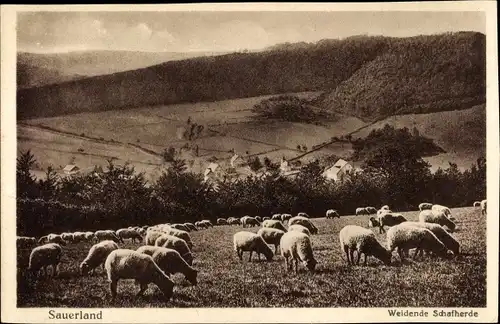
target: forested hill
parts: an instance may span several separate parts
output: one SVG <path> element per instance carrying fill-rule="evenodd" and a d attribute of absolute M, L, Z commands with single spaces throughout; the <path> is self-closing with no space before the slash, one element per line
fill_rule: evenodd
<path fill-rule="evenodd" d="M 313 44 L 300 43 L 300 46 L 276 46 L 258 53 L 238 53 L 168 62 L 145 68 L 33 88 L 18 90 L 18 117 L 52 116 L 90 111 L 133 108 L 142 106 L 188 102 L 211 101 L 283 93 L 321 90 L 326 92 L 316 101 L 317 105 L 369 120 L 402 111 L 409 112 L 448 110 L 469 107 L 475 103 L 484 102 L 485 92 L 485 36 L 479 33 L 462 32 L 407 38 L 393 38 L 378 36 L 355 36 L 340 40 L 323 40 Z"/>

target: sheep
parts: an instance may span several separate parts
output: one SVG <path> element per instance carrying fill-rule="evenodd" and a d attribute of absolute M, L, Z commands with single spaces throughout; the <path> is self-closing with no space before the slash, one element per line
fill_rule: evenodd
<path fill-rule="evenodd" d="M 257 216 L 253 217 L 259 222 L 261 223 L 262 222 L 262 218 L 259 216 Z"/>
<path fill-rule="evenodd" d="M 365 254 L 364 265 L 367 265 L 367 256 L 369 255 L 373 256 L 388 265 L 391 263 L 391 255 L 377 240 L 373 232 L 360 226 L 352 225 L 347 225 L 339 232 L 340 250 L 346 254 L 348 265 L 354 264 L 358 265 L 361 258 L 361 254 Z M 354 251 L 358 252 L 356 262 L 354 262 Z"/>
<path fill-rule="evenodd" d="M 56 234 L 49 234 L 47 237 L 47 243 L 54 243 L 65 246 L 67 243 L 60 235 Z"/>
<path fill-rule="evenodd" d="M 37 242 L 35 237 L 31 237 L 17 236 L 16 239 L 16 245 L 17 249 L 24 248 L 29 248 L 35 246 L 36 246 Z"/>
<path fill-rule="evenodd" d="M 131 239 L 132 242 L 135 242 L 136 238 L 137 239 L 139 243 L 143 241 L 143 239 L 141 235 L 134 229 L 120 229 L 116 231 L 116 234 L 120 239 L 124 240 L 125 239 Z"/>
<path fill-rule="evenodd" d="M 378 217 L 379 229 L 379 233 L 381 233 L 385 232 L 384 226 L 388 226 L 390 227 L 407 221 L 407 219 L 401 214 L 389 213 L 385 213 Z"/>
<path fill-rule="evenodd" d="M 209 227 L 207 226 L 203 223 L 199 221 L 196 221 L 195 224 L 196 227 L 200 229 L 203 229 Z"/>
<path fill-rule="evenodd" d="M 105 267 L 110 285 L 110 289 L 112 300 L 116 299 L 117 291 L 117 284 L 120 279 L 134 279 L 140 286 L 140 290 L 136 296 L 141 296 L 147 288 L 149 283 L 155 283 L 160 289 L 168 302 L 172 296 L 174 284 L 158 266 L 154 261 L 151 256 L 127 249 L 119 249 L 111 252 L 108 256 L 105 262 Z"/>
<path fill-rule="evenodd" d="M 183 224 L 181 224 L 175 223 L 177 224 L 172 224 L 170 227 L 174 229 L 181 230 L 186 232 L 190 232 L 191 231 L 188 227 Z"/>
<path fill-rule="evenodd" d="M 274 214 L 271 216 L 271 220 L 281 220 L 281 216 L 283 215 L 280 214 Z"/>
<path fill-rule="evenodd" d="M 243 218 L 242 219 L 242 224 L 244 228 L 248 227 L 252 226 L 250 227 L 256 226 L 260 226 L 260 222 L 259 222 L 253 217 L 247 216 Z"/>
<path fill-rule="evenodd" d="M 390 210 L 389 206 L 387 205 L 385 205 L 380 208 L 381 209 Z"/>
<path fill-rule="evenodd" d="M 86 241 L 86 236 L 84 232 L 74 232 L 72 235 L 72 240 L 74 243 L 83 242 L 81 241 Z"/>
<path fill-rule="evenodd" d="M 357 209 L 356 207 L 355 215 L 367 215 L 370 213 L 365 209 L 367 208 L 358 207 Z"/>
<path fill-rule="evenodd" d="M 154 246 L 157 239 L 158 238 L 164 234 L 165 234 L 164 232 L 156 231 L 148 231 L 145 238 L 145 244 Z"/>
<path fill-rule="evenodd" d="M 57 271 L 58 265 L 62 256 L 62 249 L 60 245 L 56 243 L 47 243 L 47 244 L 40 246 L 34 248 L 31 252 L 29 259 L 28 271 L 35 274 L 35 277 L 39 275 L 40 270 L 44 271 L 44 276 L 48 275 L 48 266 L 52 266 L 52 275 L 55 276 L 57 275 Z"/>
<path fill-rule="evenodd" d="M 375 207 L 367 206 L 369 207 L 365 207 L 365 210 L 370 214 L 374 214 L 378 211 L 377 210 Z"/>
<path fill-rule="evenodd" d="M 482 215 L 486 215 L 487 213 L 487 200 L 485 199 L 486 200 L 482 200 L 480 204 L 481 208 L 481 213 Z"/>
<path fill-rule="evenodd" d="M 198 231 L 197 227 L 193 224 L 189 222 L 182 224 L 192 231 Z"/>
<path fill-rule="evenodd" d="M 432 204 L 430 203 L 422 202 L 424 203 L 420 203 L 419 206 L 418 205 L 420 211 L 424 210 L 428 210 L 432 209 Z"/>
<path fill-rule="evenodd" d="M 295 272 L 298 273 L 298 265 L 299 259 L 307 269 L 312 272 L 314 271 L 316 266 L 317 262 L 314 257 L 310 237 L 306 234 L 296 231 L 289 231 L 283 235 L 280 241 L 280 247 L 282 256 L 285 258 L 285 266 L 287 271 L 291 270 L 295 262 Z M 289 257 L 291 259 L 289 262 Z"/>
<path fill-rule="evenodd" d="M 310 218 L 308 214 L 304 212 L 300 212 L 296 215 L 302 217 Z"/>
<path fill-rule="evenodd" d="M 193 245 L 191 237 L 187 232 L 179 230 L 172 229 L 165 234 L 167 234 L 183 239 L 187 244 L 190 249 L 192 249 Z"/>
<path fill-rule="evenodd" d="M 443 243 L 428 229 L 401 223 L 390 228 L 387 233 L 387 245 L 390 252 L 397 248 L 401 261 L 404 261 L 404 256 L 408 254 L 408 249 L 417 248 L 414 258 L 423 250 L 434 253 L 439 256 L 443 257 L 447 257 L 447 249 Z"/>
<path fill-rule="evenodd" d="M 269 217 L 263 217 L 263 221 L 268 220 L 272 219 Z"/>
<path fill-rule="evenodd" d="M 217 225 L 227 225 L 227 220 L 223 218 L 218 218 L 217 221 Z"/>
<path fill-rule="evenodd" d="M 38 241 L 38 244 L 42 244 L 47 243 L 48 237 L 48 235 L 47 235 L 40 237 Z"/>
<path fill-rule="evenodd" d="M 277 254 L 278 250 L 278 248 L 281 238 L 286 231 L 281 230 L 276 228 L 265 227 L 258 230 L 257 234 L 261 236 L 267 244 L 275 246 L 275 250 L 274 254 Z"/>
<path fill-rule="evenodd" d="M 213 223 L 212 225 L 211 221 L 207 220 L 202 220 L 201 223 L 206 224 L 207 227 L 213 227 Z"/>
<path fill-rule="evenodd" d="M 262 223 L 262 225 L 263 227 L 268 228 L 273 228 L 281 230 L 285 232 L 287 231 L 287 230 L 283 224 L 278 220 L 267 220 Z"/>
<path fill-rule="evenodd" d="M 297 216 L 292 218 L 291 218 L 288 223 L 288 226 L 292 225 L 297 224 L 301 225 L 305 227 L 309 230 L 311 234 L 317 234 L 318 232 L 318 230 L 314 224 L 308 219 L 304 217 Z"/>
<path fill-rule="evenodd" d="M 229 225 L 238 225 L 240 224 L 240 220 L 238 218 L 230 217 L 227 221 Z"/>
<path fill-rule="evenodd" d="M 292 218 L 292 215 L 290 214 L 284 213 L 286 214 L 281 214 L 281 221 L 284 223 Z"/>
<path fill-rule="evenodd" d="M 113 231 L 107 230 L 99 230 L 94 233 L 94 236 L 97 241 L 97 242 L 107 240 L 111 240 L 118 243 L 119 242 L 124 243 L 122 239 L 117 236 Z"/>
<path fill-rule="evenodd" d="M 431 210 L 435 212 L 436 213 L 443 212 L 445 216 L 449 218 L 449 219 L 453 221 L 454 219 L 451 214 L 451 210 L 447 207 L 442 205 L 438 205 L 436 204 L 432 206 Z"/>
<path fill-rule="evenodd" d="M 368 221 L 368 227 L 373 227 L 373 228 L 381 226 L 380 225 L 380 224 L 376 217 L 370 217 L 370 219 Z"/>
<path fill-rule="evenodd" d="M 449 250 L 453 252 L 453 254 L 458 255 L 460 252 L 460 244 L 456 241 L 454 237 L 449 234 L 443 227 L 437 224 L 424 222 L 406 222 L 405 225 L 414 226 L 425 228 L 429 229 L 446 247 Z"/>
<path fill-rule="evenodd" d="M 192 268 L 181 256 L 176 250 L 168 248 L 159 247 L 159 249 L 154 253 L 152 257 L 154 261 L 165 274 L 168 275 L 179 273 L 182 273 L 189 282 L 193 285 L 197 285 L 197 277 L 198 271 Z"/>
<path fill-rule="evenodd" d="M 332 218 L 330 219 L 336 218 L 334 217 L 340 218 L 340 217 L 337 211 L 332 209 L 330 209 L 326 211 L 326 218 L 328 219 Z"/>
<path fill-rule="evenodd" d="M 140 253 L 145 254 L 151 256 L 157 251 L 160 246 L 143 245 L 145 246 L 140 246 L 136 251 Z"/>
<path fill-rule="evenodd" d="M 73 234 L 71 233 L 61 233 L 60 235 L 63 240 L 67 242 L 72 242 L 73 240 Z"/>
<path fill-rule="evenodd" d="M 85 240 L 88 242 L 90 242 L 94 240 L 95 238 L 95 236 L 93 232 L 87 231 L 89 232 L 85 232 Z"/>
<path fill-rule="evenodd" d="M 240 260 L 243 260 L 242 256 L 244 251 L 250 252 L 248 260 L 250 263 L 253 252 L 257 252 L 260 261 L 260 254 L 264 254 L 264 255 L 269 262 L 273 259 L 273 252 L 270 247 L 266 244 L 264 240 L 260 235 L 251 232 L 241 231 L 234 234 L 233 239 L 234 250 L 236 251 L 238 256 Z"/>
<path fill-rule="evenodd" d="M 378 218 L 384 214 L 388 213 L 392 213 L 392 211 L 387 209 L 381 209 L 377 211 L 377 216 Z"/>
<path fill-rule="evenodd" d="M 175 236 L 164 234 L 157 239 L 154 246 L 159 246 L 176 250 L 189 265 L 193 265 L 193 257 L 192 253 L 187 244 L 184 240 Z"/>
<path fill-rule="evenodd" d="M 119 247 L 114 241 L 108 240 L 96 244 L 91 247 L 87 256 L 80 265 L 80 271 L 83 276 L 90 273 L 95 273 L 95 269 L 100 265 L 102 265 L 104 271 L 104 263 L 108 255 L 113 251 L 119 249 Z"/>
<path fill-rule="evenodd" d="M 431 210 L 424 210 L 420 212 L 419 217 L 419 221 L 421 222 L 425 222 L 438 224 L 442 226 L 446 226 L 448 228 L 452 231 L 454 231 L 456 227 L 456 224 L 447 217 L 445 215 L 443 212 L 439 213 L 437 213 Z"/>
<path fill-rule="evenodd" d="M 301 232 L 309 236 L 311 235 L 309 229 L 303 226 L 298 224 L 293 224 L 295 225 L 291 225 L 288 227 L 288 231 L 296 231 Z"/>
<path fill-rule="evenodd" d="M 473 207 L 480 207 L 481 203 L 480 201 L 476 201 L 473 203 Z"/>

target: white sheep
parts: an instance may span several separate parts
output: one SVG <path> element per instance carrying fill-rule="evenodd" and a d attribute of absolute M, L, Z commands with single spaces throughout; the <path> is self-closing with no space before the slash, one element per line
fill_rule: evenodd
<path fill-rule="evenodd" d="M 159 246 L 145 245 L 144 246 L 140 246 L 136 251 L 140 253 L 146 254 L 150 256 L 151 256 L 160 248 Z"/>
<path fill-rule="evenodd" d="M 94 241 L 95 237 L 94 233 L 89 231 L 85 232 L 85 240 L 88 242 Z"/>
<path fill-rule="evenodd" d="M 154 246 L 157 239 L 164 234 L 166 232 L 150 230 L 152 231 L 148 231 L 145 238 L 145 244 L 148 245 Z"/>
<path fill-rule="evenodd" d="M 287 231 L 287 230 L 280 220 L 267 220 L 262 222 L 262 227 L 269 228 L 273 228 L 281 230 L 285 232 Z"/>
<path fill-rule="evenodd" d="M 356 207 L 355 215 L 367 215 L 370 213 L 365 209 L 367 208 L 362 207 L 358 207 L 357 209 Z"/>
<path fill-rule="evenodd" d="M 428 210 L 432 209 L 433 204 L 429 203 L 424 203 L 426 202 L 419 204 L 419 209 L 420 211 L 424 210 Z"/>
<path fill-rule="evenodd" d="M 243 260 L 242 256 L 244 251 L 250 252 L 248 260 L 250 263 L 253 252 L 257 252 L 260 261 L 260 254 L 264 254 L 264 255 L 268 261 L 272 260 L 274 254 L 270 247 L 266 244 L 264 240 L 260 235 L 251 232 L 241 231 L 234 234 L 233 239 L 234 250 L 236 251 L 240 260 Z"/>
<path fill-rule="evenodd" d="M 379 233 L 381 233 L 385 232 L 384 226 L 386 226 L 390 227 L 407 221 L 407 219 L 401 214 L 399 214 L 387 212 L 379 216 L 377 220 L 379 224 Z"/>
<path fill-rule="evenodd" d="M 183 239 L 187 244 L 190 249 L 192 249 L 194 244 L 193 245 L 191 237 L 188 232 L 183 231 L 174 229 L 172 229 L 165 234 L 167 234 Z"/>
<path fill-rule="evenodd" d="M 387 205 L 385 205 L 380 208 L 381 209 L 390 210 L 389 206 Z"/>
<path fill-rule="evenodd" d="M 365 210 L 370 214 L 375 214 L 377 211 L 378 210 L 374 207 L 370 206 L 366 207 L 365 206 Z"/>
<path fill-rule="evenodd" d="M 226 219 L 222 218 L 218 218 L 217 221 L 217 225 L 226 225 L 228 224 Z"/>
<path fill-rule="evenodd" d="M 16 239 L 16 245 L 18 249 L 23 248 L 30 248 L 37 245 L 37 241 L 35 237 L 33 237 L 17 236 Z"/>
<path fill-rule="evenodd" d="M 260 226 L 260 222 L 255 219 L 254 217 L 247 216 L 243 218 L 242 217 L 242 222 L 243 228 L 256 226 Z"/>
<path fill-rule="evenodd" d="M 73 242 L 73 235 L 72 233 L 68 233 L 64 232 L 66 233 L 61 233 L 60 235 L 63 240 L 67 242 Z"/>
<path fill-rule="evenodd" d="M 425 222 L 438 224 L 442 226 L 445 226 L 452 231 L 454 231 L 456 227 L 456 224 L 447 217 L 444 213 L 445 212 L 436 212 L 432 210 L 424 210 L 420 212 L 419 217 L 419 221 L 421 222 Z"/>
<path fill-rule="evenodd" d="M 109 230 L 99 230 L 95 232 L 94 235 L 95 240 L 100 241 L 111 240 L 118 243 L 119 242 L 123 243 L 123 240 L 116 235 L 113 231 Z"/>
<path fill-rule="evenodd" d="M 388 213 L 392 213 L 392 211 L 388 209 L 381 209 L 377 211 L 377 216 L 378 218 L 384 214 Z"/>
<path fill-rule="evenodd" d="M 306 234 L 296 231 L 289 231 L 282 236 L 280 243 L 281 254 L 285 259 L 285 266 L 287 271 L 291 270 L 293 266 L 293 263 L 295 263 L 295 272 L 298 273 L 298 265 L 299 261 L 312 272 L 314 271 L 316 266 L 317 262 L 314 257 L 310 237 Z M 289 257 L 291 259 L 289 262 Z"/>
<path fill-rule="evenodd" d="M 460 245 L 453 236 L 446 231 L 443 227 L 439 225 L 434 223 L 420 222 L 406 222 L 405 225 L 421 227 L 429 229 L 445 246 L 449 250 L 453 252 L 453 254 L 458 255 L 460 252 Z"/>
<path fill-rule="evenodd" d="M 83 242 L 81 241 L 86 241 L 86 236 L 84 232 L 74 232 L 72 235 L 72 240 L 74 243 Z"/>
<path fill-rule="evenodd" d="M 296 215 L 302 217 L 310 218 L 310 216 L 306 213 L 304 212 L 300 212 Z"/>
<path fill-rule="evenodd" d="M 96 244 L 91 247 L 87 256 L 80 265 L 80 271 L 83 276 L 90 273 L 95 273 L 95 269 L 101 265 L 102 265 L 104 271 L 104 263 L 108 255 L 113 251 L 119 249 L 119 247 L 114 241 L 109 240 L 103 241 Z"/>
<path fill-rule="evenodd" d="M 143 239 L 139 232 L 135 229 L 125 229 L 123 228 L 116 231 L 116 235 L 121 239 L 123 240 L 126 239 L 131 239 L 132 242 L 135 242 L 137 240 L 139 243 L 143 241 Z"/>
<path fill-rule="evenodd" d="M 330 209 L 326 211 L 326 217 L 327 219 L 331 219 L 336 218 L 334 217 L 340 218 L 340 217 L 337 211 L 332 209 Z"/>
<path fill-rule="evenodd" d="M 271 216 L 271 220 L 281 220 L 281 216 L 283 215 L 280 214 L 274 214 Z"/>
<path fill-rule="evenodd" d="M 422 250 L 433 253 L 442 257 L 447 257 L 447 249 L 443 243 L 427 228 L 422 228 L 406 224 L 405 222 L 390 228 L 387 233 L 387 246 L 390 252 L 397 248 L 398 250 L 398 254 L 403 262 L 405 255 L 408 255 L 408 251 L 413 248 L 417 249 L 414 255 L 414 258 L 421 253 Z"/>
<path fill-rule="evenodd" d="M 52 275 L 55 276 L 57 275 L 57 268 L 62 256 L 62 249 L 60 245 L 56 243 L 48 243 L 41 246 L 36 247 L 32 250 L 30 255 L 29 262 L 28 271 L 35 274 L 37 277 L 41 269 L 45 276 L 48 275 L 48 266 L 52 266 Z"/>
<path fill-rule="evenodd" d="M 476 201 L 473 203 L 473 207 L 480 207 L 481 203 L 480 201 Z"/>
<path fill-rule="evenodd" d="M 275 249 L 274 254 L 277 254 L 278 250 L 278 248 L 281 238 L 286 231 L 281 230 L 276 228 L 265 227 L 258 230 L 257 234 L 261 236 L 268 245 L 274 245 Z"/>
<path fill-rule="evenodd" d="M 305 234 L 309 236 L 311 235 L 309 229 L 301 225 L 297 224 L 293 224 L 288 227 L 288 231 L 297 231 Z"/>
<path fill-rule="evenodd" d="M 160 247 L 154 253 L 152 257 L 154 261 L 165 274 L 168 275 L 179 273 L 182 273 L 189 282 L 193 285 L 197 285 L 197 277 L 198 271 L 192 268 L 181 256 L 176 250 L 162 247 Z"/>
<path fill-rule="evenodd" d="M 45 236 L 40 237 L 38 241 L 38 244 L 42 244 L 47 243 L 48 237 L 48 235 L 43 235 Z"/>
<path fill-rule="evenodd" d="M 193 265 L 193 257 L 192 253 L 187 244 L 184 240 L 178 237 L 167 234 L 165 234 L 159 237 L 158 237 L 154 245 L 157 246 L 174 249 L 178 252 L 189 265 Z"/>
<path fill-rule="evenodd" d="M 54 243 L 65 246 L 67 243 L 61 236 L 62 235 L 54 234 L 49 234 L 47 237 L 47 243 Z"/>
<path fill-rule="evenodd" d="M 190 229 L 192 231 L 198 231 L 197 227 L 193 224 L 189 222 L 185 223 L 183 225 Z"/>
<path fill-rule="evenodd" d="M 485 199 L 486 200 L 482 200 L 480 204 L 481 208 L 481 211 L 482 215 L 486 215 L 487 213 L 487 200 Z"/>
<path fill-rule="evenodd" d="M 209 227 L 213 227 L 213 223 L 212 225 L 211 221 L 207 220 L 202 220 L 201 223 L 205 224 Z"/>
<path fill-rule="evenodd" d="M 433 211 L 436 213 L 442 213 L 451 220 L 453 221 L 454 219 L 452 216 L 450 208 L 447 207 L 442 205 L 434 204 L 431 209 Z"/>
<path fill-rule="evenodd" d="M 380 225 L 380 224 L 377 218 L 373 217 L 370 217 L 368 221 L 368 227 L 374 227 L 372 228 L 379 227 Z"/>
<path fill-rule="evenodd" d="M 347 225 L 339 232 L 340 250 L 346 254 L 348 264 L 359 264 L 361 254 L 365 254 L 364 265 L 367 265 L 367 256 L 369 255 L 373 256 L 388 265 L 391 263 L 391 255 L 378 241 L 372 231 L 356 225 Z M 354 251 L 357 251 L 357 259 L 354 263 Z"/>
<path fill-rule="evenodd" d="M 285 213 L 283 214 L 281 214 L 281 221 L 284 223 L 293 217 L 291 214 Z"/>
<path fill-rule="evenodd" d="M 200 229 L 204 229 L 209 227 L 208 226 L 200 221 L 196 221 L 195 224 L 196 227 Z"/>
<path fill-rule="evenodd" d="M 171 227 L 172 228 L 179 230 L 186 231 L 184 232 L 189 232 L 191 231 L 188 227 L 183 224 L 172 224 Z"/>
<path fill-rule="evenodd" d="M 292 225 L 297 224 L 301 225 L 305 227 L 309 230 L 311 234 L 317 234 L 318 232 L 318 230 L 314 224 L 308 219 L 304 217 L 296 216 L 292 218 L 291 218 L 288 223 L 288 226 Z"/>
<path fill-rule="evenodd" d="M 113 301 L 116 297 L 118 280 L 123 279 L 133 279 L 141 286 L 137 296 L 141 296 L 147 288 L 149 283 L 153 283 L 158 286 L 167 300 L 172 297 L 174 284 L 162 270 L 158 266 L 154 261 L 151 256 L 127 249 L 119 249 L 111 252 L 108 256 L 105 262 L 105 267 L 110 285 L 110 290 Z"/>
<path fill-rule="evenodd" d="M 263 217 L 263 221 L 266 220 L 272 219 L 269 217 Z"/>
<path fill-rule="evenodd" d="M 255 219 L 259 222 L 261 223 L 262 221 L 262 217 L 258 216 L 255 216 Z"/>

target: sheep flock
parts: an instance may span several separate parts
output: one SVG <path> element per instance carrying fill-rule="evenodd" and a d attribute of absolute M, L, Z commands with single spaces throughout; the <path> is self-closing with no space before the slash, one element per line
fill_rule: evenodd
<path fill-rule="evenodd" d="M 36 287 L 38 282 L 59 281 L 61 264 L 65 264 L 65 271 L 73 273 L 76 278 L 106 277 L 108 299 L 113 301 L 128 293 L 119 287 L 119 280 L 133 280 L 137 287 L 133 294 L 140 298 L 150 286 L 155 286 L 158 291 L 150 296 L 167 303 L 187 287 L 196 287 L 201 284 L 207 285 L 206 276 L 211 270 L 199 257 L 204 245 L 217 245 L 218 234 L 224 233 L 232 244 L 218 246 L 232 257 L 231 262 L 236 272 L 243 267 L 248 272 L 259 271 L 261 264 L 269 263 L 281 269 L 283 277 L 311 276 L 330 271 L 334 275 L 330 264 L 322 264 L 320 254 L 326 249 L 340 251 L 335 267 L 359 267 L 364 270 L 368 267 L 408 267 L 411 263 L 438 260 L 442 262 L 452 262 L 464 252 L 455 234 L 467 226 L 446 206 L 424 202 L 419 205 L 418 218 L 412 219 L 384 205 L 379 208 L 369 207 L 359 207 L 352 211 L 353 215 L 342 215 L 335 209 L 328 209 L 321 215 L 314 215 L 304 212 L 256 216 L 244 215 L 237 217 L 205 219 L 190 223 L 169 223 L 131 226 L 126 228 L 56 233 L 51 233 L 38 237 L 17 236 L 18 254 L 30 255 L 27 264 L 18 264 L 18 272 Z M 333 232 L 331 224 L 341 221 L 343 217 L 353 220 L 363 216 L 364 221 L 345 225 Z M 84 250 L 81 259 L 68 261 L 67 249 L 77 247 Z M 486 200 L 474 202 L 474 207 L 482 207 L 476 212 L 486 215 Z M 324 235 L 333 235 L 334 239 L 320 246 L 316 238 Z M 213 241 L 207 242 L 203 233 L 215 232 Z M 74 269 L 68 269 L 68 263 L 77 264 Z M 218 229 L 232 229 L 225 232 Z M 321 216 L 322 222 L 317 221 Z"/>

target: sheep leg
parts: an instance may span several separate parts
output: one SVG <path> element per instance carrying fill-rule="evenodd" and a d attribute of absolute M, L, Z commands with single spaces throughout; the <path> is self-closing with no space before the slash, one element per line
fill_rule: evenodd
<path fill-rule="evenodd" d="M 398 253 L 400 258 L 402 262 L 406 259 L 404 257 L 404 253 L 403 248 L 402 250 L 399 246 L 398 248 Z"/>
<path fill-rule="evenodd" d="M 279 254 L 278 253 L 278 245 L 275 244 L 275 255 Z"/>
<path fill-rule="evenodd" d="M 287 272 L 290 270 L 289 264 L 289 260 L 287 256 L 284 256 L 285 260 L 285 268 Z"/>
<path fill-rule="evenodd" d="M 344 252 L 345 252 L 348 265 L 352 264 L 350 263 L 349 254 L 349 249 L 347 245 L 344 245 Z"/>
<path fill-rule="evenodd" d="M 364 256 L 365 256 L 363 265 L 366 266 L 367 264 L 367 255 L 365 252 Z"/>
<path fill-rule="evenodd" d="M 53 277 L 57 276 L 58 272 L 58 263 L 56 263 L 52 265 L 53 269 Z"/>
<path fill-rule="evenodd" d="M 111 294 L 112 301 L 113 300 L 116 298 L 117 292 L 117 280 L 112 280 L 114 281 L 111 281 L 109 285 Z"/>
<path fill-rule="evenodd" d="M 294 259 L 295 267 L 295 272 L 297 275 L 298 271 L 298 262 L 299 264 L 298 259 L 294 258 L 293 261 Z"/>
<path fill-rule="evenodd" d="M 355 265 L 354 264 L 354 251 L 355 250 L 351 249 L 348 251 L 350 252 L 350 256 L 351 264 Z"/>
<path fill-rule="evenodd" d="M 239 249 L 237 249 L 237 254 L 240 260 L 241 261 L 242 261 L 242 257 L 243 251 L 242 251 Z"/>
<path fill-rule="evenodd" d="M 361 252 L 359 250 L 355 251 L 357 252 L 356 255 L 357 253 L 356 265 L 359 265 L 360 260 L 361 256 Z"/>
<path fill-rule="evenodd" d="M 250 253 L 249 257 L 248 262 L 251 262 L 251 258 L 253 253 L 253 251 L 250 251 Z"/>
<path fill-rule="evenodd" d="M 141 282 L 139 283 L 140 285 L 140 289 L 138 293 L 136 294 L 136 298 L 139 297 L 141 297 L 146 289 L 147 289 L 148 285 L 149 284 Z"/>

